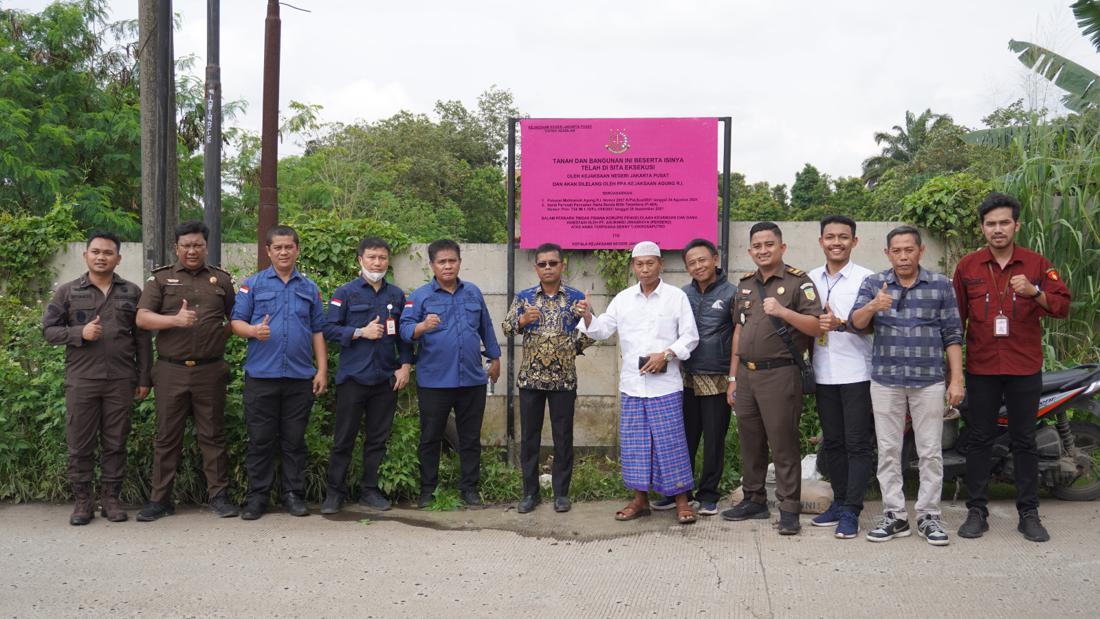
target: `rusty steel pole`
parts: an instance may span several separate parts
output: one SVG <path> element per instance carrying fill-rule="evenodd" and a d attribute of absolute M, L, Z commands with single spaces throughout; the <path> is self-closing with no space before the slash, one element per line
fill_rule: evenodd
<path fill-rule="evenodd" d="M 277 162 L 278 158 L 279 86 L 280 41 L 281 23 L 279 12 L 279 3 L 275 0 L 269 0 L 265 26 L 263 101 L 261 144 L 260 185 L 258 222 L 257 229 L 257 269 L 266 269 L 270 264 L 266 250 L 265 238 L 267 231 L 278 223 Z"/>

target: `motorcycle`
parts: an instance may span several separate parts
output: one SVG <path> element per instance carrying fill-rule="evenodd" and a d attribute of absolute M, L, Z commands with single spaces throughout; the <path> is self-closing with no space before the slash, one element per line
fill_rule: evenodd
<path fill-rule="evenodd" d="M 1100 401 L 1096 398 L 1100 390 L 1100 365 L 1081 365 L 1070 369 L 1044 373 L 1038 409 L 1036 413 L 1036 441 L 1039 457 L 1040 487 L 1048 489 L 1052 495 L 1061 500 L 1088 501 L 1100 498 L 1100 426 L 1086 419 L 1070 419 L 1071 410 L 1087 411 L 1100 420 Z M 959 417 L 965 417 L 967 403 L 964 399 L 957 415 L 946 415 L 944 423 L 943 445 L 944 481 L 956 480 L 965 475 L 967 436 L 966 428 L 959 430 Z M 992 451 L 991 482 L 1013 483 L 1013 465 L 1005 408 L 1001 406 Z M 907 439 L 907 468 L 915 475 L 919 463 L 911 435 Z"/>
<path fill-rule="evenodd" d="M 1070 501 L 1090 501 L 1100 498 L 1100 427 L 1094 421 L 1100 419 L 1100 365 L 1091 364 L 1043 374 L 1041 395 L 1036 416 L 1036 442 L 1039 455 L 1040 488 L 1045 488 L 1058 499 Z M 960 420 L 967 412 L 967 400 L 956 409 L 950 409 L 945 416 L 942 441 L 944 482 L 956 481 L 955 495 L 959 493 L 959 481 L 966 473 L 967 432 L 965 426 L 960 431 Z M 992 450 L 991 482 L 1013 483 L 1013 464 L 1005 407 L 1001 407 Z M 919 460 L 917 456 L 910 423 L 907 419 L 902 455 L 905 477 L 917 478 Z M 1092 413 L 1093 420 L 1069 418 L 1074 410 Z M 827 476 L 823 455 L 820 451 L 817 460 L 818 472 Z"/>

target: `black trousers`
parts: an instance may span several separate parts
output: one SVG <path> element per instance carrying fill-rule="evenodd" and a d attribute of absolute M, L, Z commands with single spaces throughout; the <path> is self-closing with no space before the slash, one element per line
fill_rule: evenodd
<path fill-rule="evenodd" d="M 818 384 L 816 392 L 817 407 L 823 434 L 822 454 L 834 493 L 834 500 L 844 509 L 858 514 L 862 511 L 864 494 L 873 468 L 872 448 L 874 419 L 868 381 L 856 383 L 836 385 Z"/>
<path fill-rule="evenodd" d="M 966 380 L 969 408 L 964 418 L 968 432 L 965 481 L 968 495 L 967 508 L 979 508 L 983 513 L 988 514 L 988 484 L 991 473 L 992 446 L 997 433 L 997 421 L 1002 402 L 1006 408 L 1017 496 L 1016 505 L 1019 512 L 1038 509 L 1038 452 L 1035 439 L 1037 421 L 1036 417 L 1042 386 L 1042 373 L 1023 376 L 997 375 L 978 375 L 967 373 Z"/>
<path fill-rule="evenodd" d="M 266 504 L 274 481 L 276 456 L 281 454 L 282 472 L 282 493 L 293 492 L 304 498 L 305 474 L 308 454 L 305 435 L 314 398 L 311 379 L 264 379 L 245 376 L 243 394 L 245 419 L 249 440 L 245 462 L 249 487 L 246 501 Z"/>
<path fill-rule="evenodd" d="M 360 485 L 361 492 L 369 489 L 378 490 L 378 470 L 386 451 L 386 443 L 391 433 L 398 397 L 391 380 L 368 387 L 350 379 L 337 386 L 334 426 L 334 439 L 327 472 L 327 493 L 347 497 L 346 475 L 359 431 L 363 425 L 362 474 Z"/>
<path fill-rule="evenodd" d="M 442 445 L 449 413 L 454 410 L 459 443 L 458 447 L 461 473 L 460 491 L 477 491 L 480 475 L 480 436 L 486 400 L 486 387 L 482 385 L 468 387 L 448 388 L 436 388 L 418 387 L 418 400 L 420 411 L 420 428 L 419 459 L 422 491 L 434 491 L 438 484 L 438 471 Z"/>
<path fill-rule="evenodd" d="M 552 484 L 555 497 L 567 497 L 569 492 L 574 461 L 573 436 L 576 390 L 562 391 L 548 391 L 520 388 L 521 451 L 520 455 L 524 489 L 524 495 L 535 495 L 539 493 L 539 459 L 546 406 L 548 403 L 554 449 L 554 456 L 552 470 Z"/>
<path fill-rule="evenodd" d="M 717 502 L 720 497 L 718 487 L 723 473 L 725 438 L 729 428 L 731 417 L 731 411 L 724 393 L 710 396 L 695 396 L 694 390 L 685 388 L 683 394 L 683 416 L 690 461 L 694 476 L 696 454 L 701 441 L 703 445 L 703 466 L 696 485 L 695 498 L 702 502 Z"/>

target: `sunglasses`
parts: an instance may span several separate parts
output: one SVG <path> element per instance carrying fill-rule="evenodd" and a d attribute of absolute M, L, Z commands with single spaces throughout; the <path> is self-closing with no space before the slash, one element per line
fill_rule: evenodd
<path fill-rule="evenodd" d="M 549 261 L 541 261 L 536 263 L 537 268 L 553 268 L 559 266 L 561 263 L 561 261 L 556 261 L 553 260 Z"/>

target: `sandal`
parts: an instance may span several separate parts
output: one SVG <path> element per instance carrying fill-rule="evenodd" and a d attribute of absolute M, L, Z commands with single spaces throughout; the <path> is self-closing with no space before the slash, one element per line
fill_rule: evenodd
<path fill-rule="evenodd" d="M 679 524 L 691 524 L 697 521 L 695 510 L 690 505 L 686 505 L 682 508 L 677 508 L 677 519 Z"/>
<path fill-rule="evenodd" d="M 633 501 L 617 512 L 614 518 L 618 521 L 627 521 L 637 519 L 644 516 L 648 516 L 652 513 L 648 504 L 640 505 Z"/>

